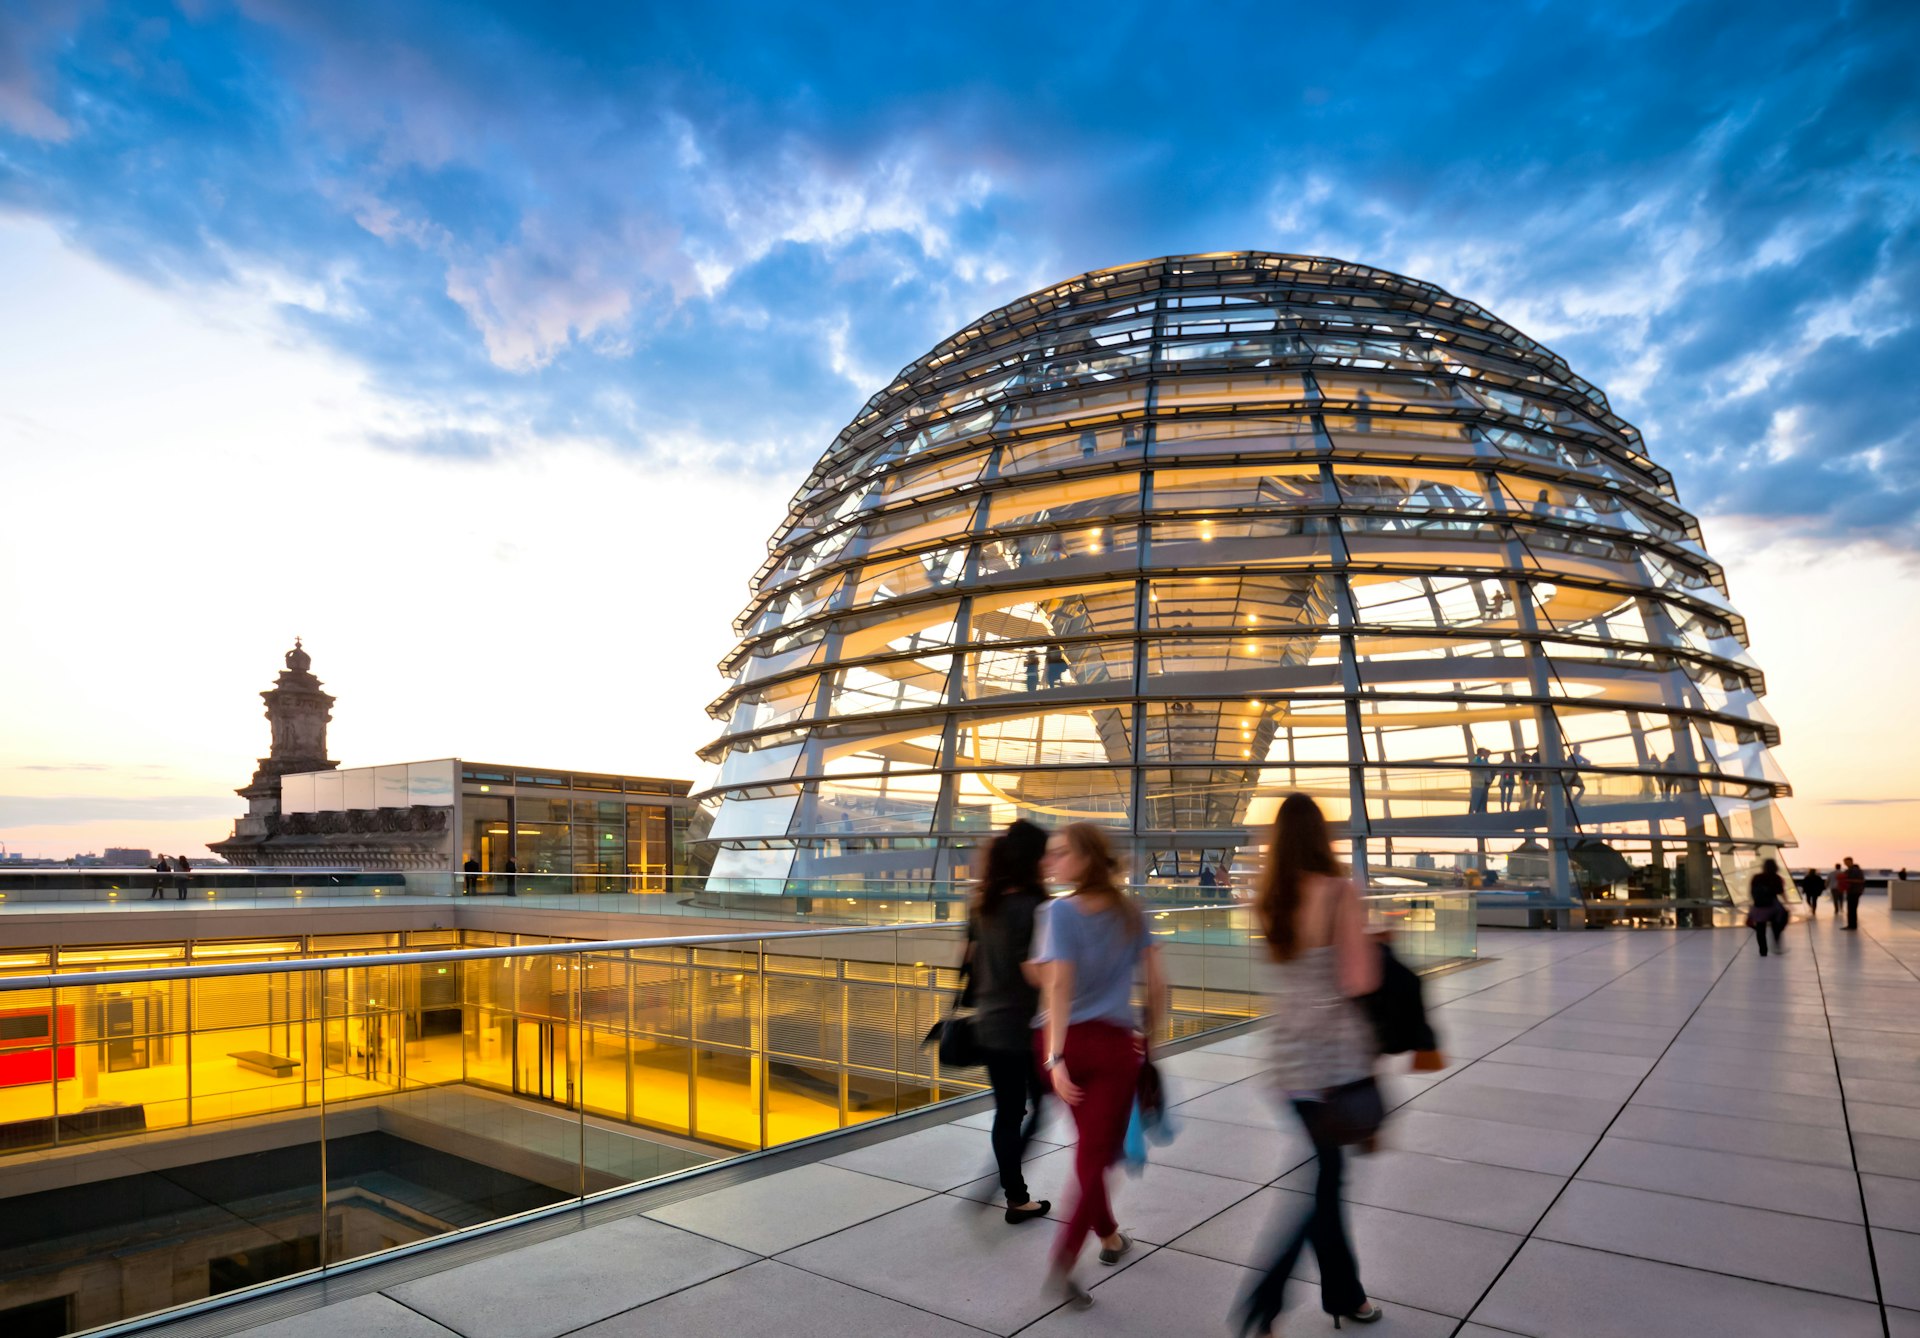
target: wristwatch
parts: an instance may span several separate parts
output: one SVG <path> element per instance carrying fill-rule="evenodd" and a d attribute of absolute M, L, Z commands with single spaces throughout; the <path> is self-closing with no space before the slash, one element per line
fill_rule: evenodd
<path fill-rule="evenodd" d="M 1047 1058 L 1043 1063 L 1042 1067 L 1044 1071 L 1050 1072 L 1063 1061 L 1064 1055 L 1056 1054 Z"/>

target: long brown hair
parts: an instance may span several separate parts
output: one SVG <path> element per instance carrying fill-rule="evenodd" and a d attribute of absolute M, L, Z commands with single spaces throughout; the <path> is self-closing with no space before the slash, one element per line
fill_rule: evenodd
<path fill-rule="evenodd" d="M 1300 882 L 1305 873 L 1341 877 L 1346 871 L 1334 856 L 1325 818 L 1317 804 L 1308 796 L 1298 792 L 1288 795 L 1279 809 L 1256 908 L 1263 932 L 1275 961 L 1289 961 L 1297 955 L 1299 943 Z"/>
<path fill-rule="evenodd" d="M 1061 834 L 1071 848 L 1083 860 L 1083 870 L 1079 881 L 1069 895 L 1076 896 L 1108 897 L 1121 912 L 1130 937 L 1136 937 L 1144 931 L 1144 916 L 1137 902 L 1124 889 L 1121 883 L 1122 863 L 1115 855 L 1103 829 L 1089 822 L 1075 822 L 1063 828 Z"/>
<path fill-rule="evenodd" d="M 1047 832 L 1035 824 L 1022 819 L 1016 821 L 986 846 L 982 876 L 975 889 L 973 907 L 984 918 L 990 918 L 998 911 L 1002 899 L 1009 893 L 1031 890 L 1045 896 L 1040 867 L 1048 840 Z"/>

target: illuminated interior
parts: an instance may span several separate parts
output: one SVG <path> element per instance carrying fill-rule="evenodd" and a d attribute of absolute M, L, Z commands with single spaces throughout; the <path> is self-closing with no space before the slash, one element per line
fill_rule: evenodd
<path fill-rule="evenodd" d="M 901 371 L 838 436 L 797 492 L 740 617 L 703 806 L 715 888 L 776 879 L 963 879 L 979 837 L 1015 819 L 1101 822 L 1131 850 L 1140 881 L 1207 886 L 1246 876 L 1281 797 L 1298 789 L 1318 799 L 1374 885 L 1510 887 L 1544 902 L 1660 906 L 1671 920 L 1742 895 L 1756 862 L 1792 842 L 1775 802 L 1789 790 L 1768 749 L 1779 740 L 1723 576 L 1638 433 L 1558 357 L 1483 310 L 1422 282 L 1335 260 L 1239 253 L 1172 258 L 1079 276 L 990 313 Z"/>

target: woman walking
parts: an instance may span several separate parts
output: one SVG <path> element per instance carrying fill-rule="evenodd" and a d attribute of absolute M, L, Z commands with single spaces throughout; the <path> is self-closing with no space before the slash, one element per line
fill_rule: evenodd
<path fill-rule="evenodd" d="M 1295 792 L 1280 807 L 1256 913 L 1270 959 L 1272 1078 L 1304 1125 L 1319 1160 L 1314 1201 L 1304 1220 L 1290 1233 L 1268 1271 L 1243 1304 L 1239 1332 L 1269 1336 L 1283 1306 L 1284 1288 L 1304 1246 L 1311 1241 L 1318 1262 L 1322 1309 L 1336 1318 L 1372 1324 L 1384 1313 L 1366 1298 L 1345 1224 L 1342 1201 L 1343 1145 L 1351 1131 L 1340 1128 L 1337 1089 L 1371 1081 L 1378 1044 L 1367 1016 L 1356 1000 L 1380 987 L 1380 954 L 1365 933 L 1365 913 L 1355 886 L 1333 854 L 1324 817 L 1312 799 Z"/>
<path fill-rule="evenodd" d="M 1790 916 L 1784 901 L 1785 885 L 1774 859 L 1765 859 L 1761 871 L 1750 880 L 1751 907 L 1748 913 L 1748 923 L 1755 933 L 1760 957 L 1768 956 L 1767 933 L 1771 930 L 1775 952 L 1784 953 L 1780 935 Z"/>
<path fill-rule="evenodd" d="M 1032 1200 L 1021 1169 L 1024 1154 L 1041 1116 L 1044 1085 L 1037 1061 L 1034 1030 L 1040 992 L 1028 973 L 1040 974 L 1028 961 L 1038 909 L 1048 900 L 1039 871 L 1049 838 L 1042 828 L 1020 819 L 989 844 L 984 869 L 970 909 L 968 959 L 973 990 L 975 1037 L 984 1057 L 996 1104 L 991 1139 L 1006 1203 L 1005 1220 L 1012 1225 L 1046 1215 L 1052 1203 Z"/>
<path fill-rule="evenodd" d="M 1072 885 L 1071 894 L 1043 905 L 1032 960 L 1045 968 L 1042 1065 L 1056 1094 L 1069 1106 L 1076 1129 L 1076 1203 L 1054 1246 L 1049 1282 L 1077 1309 L 1091 1305 L 1091 1299 L 1071 1273 L 1089 1232 L 1100 1237 L 1100 1262 L 1115 1265 L 1132 1245 L 1114 1219 L 1106 1181 L 1107 1168 L 1119 1158 L 1148 1041 L 1164 1009 L 1166 983 L 1141 910 L 1120 885 L 1120 867 L 1102 830 L 1089 823 L 1074 823 L 1050 839 L 1045 868 L 1050 881 Z M 1145 970 L 1146 1004 L 1143 1018 L 1131 1001 L 1137 968 Z"/>

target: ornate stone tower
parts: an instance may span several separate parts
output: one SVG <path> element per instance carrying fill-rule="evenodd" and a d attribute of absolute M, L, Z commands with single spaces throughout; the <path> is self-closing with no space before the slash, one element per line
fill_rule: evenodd
<path fill-rule="evenodd" d="M 261 760 L 249 783 L 235 792 L 248 800 L 248 814 L 236 820 L 232 837 L 208 847 L 239 864 L 253 861 L 261 844 L 276 833 L 281 803 L 281 776 L 291 773 L 333 769 L 339 764 L 327 756 L 326 732 L 335 698 L 321 691 L 321 683 L 310 671 L 311 659 L 296 636 L 296 645 L 285 656 L 285 668 L 278 676 L 274 687 L 261 693 L 271 727 L 270 755 Z"/>

